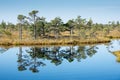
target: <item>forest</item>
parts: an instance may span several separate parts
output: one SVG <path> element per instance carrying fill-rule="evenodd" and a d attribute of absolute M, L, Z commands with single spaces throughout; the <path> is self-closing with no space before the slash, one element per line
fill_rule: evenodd
<path fill-rule="evenodd" d="M 65 23 L 60 17 L 56 17 L 50 21 L 48 22 L 45 17 L 39 17 L 38 15 L 39 11 L 38 10 L 34 10 L 30 12 L 29 11 L 29 16 L 27 16 L 20 14 L 17 17 L 17 24 L 9 23 L 11 22 L 6 22 L 3 20 L 0 24 L 0 45 L 36 45 L 59 44 L 74 44 L 91 43 L 97 43 L 108 42 L 113 38 L 120 38 L 120 22 L 118 21 L 109 21 L 109 22 L 105 24 L 99 23 L 94 23 L 92 19 L 91 18 L 88 20 L 84 18 L 80 17 L 82 16 L 78 16 L 74 19 L 71 19 L 69 20 Z"/>

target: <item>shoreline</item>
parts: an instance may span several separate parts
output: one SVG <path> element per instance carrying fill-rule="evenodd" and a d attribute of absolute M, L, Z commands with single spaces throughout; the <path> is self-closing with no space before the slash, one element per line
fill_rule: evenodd
<path fill-rule="evenodd" d="M 108 43 L 112 40 L 110 39 L 98 39 L 100 40 L 94 39 L 87 39 L 83 40 L 75 39 L 70 41 L 69 39 L 53 39 L 55 40 L 51 39 L 53 40 L 44 39 L 30 40 L 13 40 L 9 39 L 5 40 L 3 39 L 1 40 L 0 38 L 0 45 L 5 46 L 10 46 L 14 45 L 12 46 L 20 45 L 18 46 L 23 45 L 24 47 L 24 45 L 28 46 L 26 45 L 73 45 L 88 44 L 95 44 L 104 43 Z"/>

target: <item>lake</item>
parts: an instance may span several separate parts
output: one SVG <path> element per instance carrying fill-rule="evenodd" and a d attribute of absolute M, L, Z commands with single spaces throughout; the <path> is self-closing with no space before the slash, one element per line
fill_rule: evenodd
<path fill-rule="evenodd" d="M 113 53 L 113 52 L 118 51 L 120 51 L 120 40 L 113 40 L 109 43 L 104 44 L 88 45 L 77 45 L 71 46 L 73 45 L 65 46 L 29 46 L 9 47 L 5 47 L 1 46 L 0 49 L 0 80 L 120 80 L 120 63 L 116 60 L 117 58 Z"/>

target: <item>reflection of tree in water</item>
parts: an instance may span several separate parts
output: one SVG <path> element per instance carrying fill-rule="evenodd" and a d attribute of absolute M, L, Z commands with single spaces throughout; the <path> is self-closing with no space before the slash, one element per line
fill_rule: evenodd
<path fill-rule="evenodd" d="M 30 57 L 29 55 L 23 55 L 22 52 L 22 47 L 19 47 L 18 61 L 16 62 L 20 63 L 18 65 L 18 70 L 20 71 L 27 70 L 27 68 L 25 67 L 29 66 L 29 70 L 30 70 L 35 73 L 35 72 L 39 72 L 39 69 L 38 71 L 37 67 L 42 66 L 46 65 L 43 63 L 44 62 L 38 61 L 37 57 L 38 55 L 38 51 L 37 50 L 39 49 L 33 48 L 35 47 L 31 48 L 31 50 L 27 53 L 30 53 Z"/>
<path fill-rule="evenodd" d="M 32 60 L 30 62 L 30 68 L 29 69 L 33 72 L 38 72 L 40 71 L 36 68 L 40 66 L 42 66 L 46 65 L 37 58 L 41 58 L 41 50 L 38 48 L 33 47 L 33 48 L 30 49 L 32 50 L 28 51 L 28 52 L 32 58 Z"/>
<path fill-rule="evenodd" d="M 21 71 L 26 70 L 27 63 L 29 63 L 26 61 L 28 60 L 23 57 L 25 55 L 22 55 L 22 47 L 19 47 L 19 51 L 18 58 L 17 62 L 19 63 L 18 66 L 18 70 Z"/>
<path fill-rule="evenodd" d="M 48 49 L 49 51 L 48 50 L 46 56 L 49 61 L 50 59 L 52 64 L 53 63 L 56 65 L 60 65 L 62 62 L 62 58 L 60 54 L 60 47 L 54 47 L 54 46 Z"/>
<path fill-rule="evenodd" d="M 88 56 L 90 56 L 94 55 L 96 52 L 95 48 L 94 47 L 94 46 L 88 48 L 84 46 L 78 46 L 76 47 L 70 46 L 69 49 L 64 50 L 63 53 L 64 56 L 62 56 L 70 62 L 74 61 L 74 59 L 77 59 L 77 61 L 81 61 L 81 59 L 86 59 L 88 54 Z"/>
<path fill-rule="evenodd" d="M 81 59 L 86 59 L 88 55 L 89 57 L 90 55 L 90 57 L 94 55 L 96 52 L 96 47 L 94 46 L 69 46 L 63 47 L 57 46 L 53 46 L 51 47 L 33 47 L 26 51 L 29 54 L 23 55 L 22 54 L 22 50 L 21 46 L 19 49 L 18 60 L 19 65 L 18 66 L 18 70 L 21 71 L 26 70 L 27 68 L 27 66 L 29 66 L 29 70 L 31 70 L 33 72 L 37 72 L 40 70 L 36 69 L 41 66 L 43 66 L 46 64 L 40 61 L 42 60 L 48 60 L 52 63 L 56 65 L 56 66 L 62 64 L 62 63 L 65 58 L 68 62 L 72 62 L 76 59 L 77 61 L 81 61 Z"/>

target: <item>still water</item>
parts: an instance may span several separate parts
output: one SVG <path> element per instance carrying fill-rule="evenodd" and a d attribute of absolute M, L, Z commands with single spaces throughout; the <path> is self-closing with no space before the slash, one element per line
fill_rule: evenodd
<path fill-rule="evenodd" d="M 70 46 L 48 46 L 34 47 L 36 46 L 28 47 L 0 47 L 0 80 L 120 80 L 120 63 L 117 61 L 116 60 L 117 57 L 113 54 L 113 52 L 118 51 L 120 51 L 120 40 L 114 40 L 107 44 L 88 45 Z"/>

